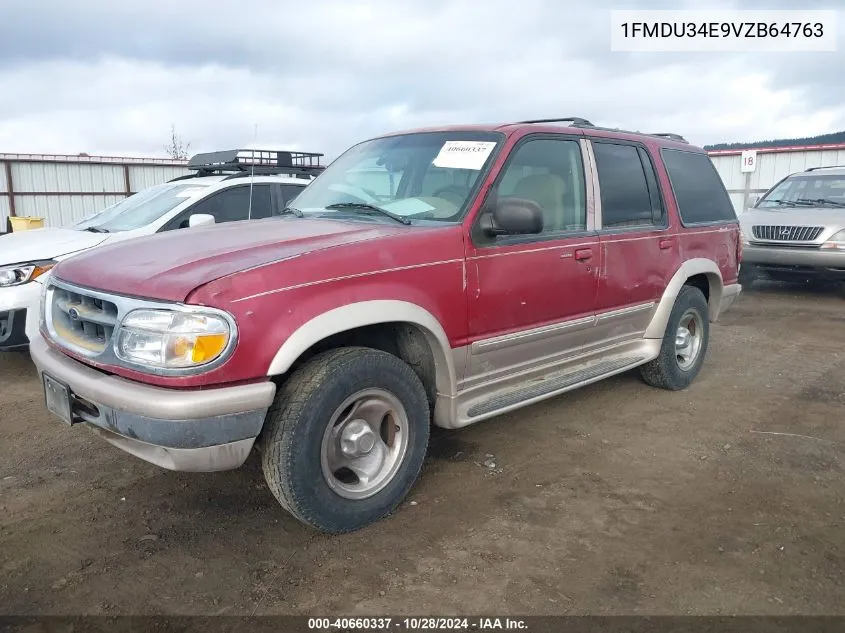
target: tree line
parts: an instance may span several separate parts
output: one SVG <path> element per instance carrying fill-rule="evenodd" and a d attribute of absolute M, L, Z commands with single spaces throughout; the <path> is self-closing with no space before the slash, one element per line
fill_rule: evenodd
<path fill-rule="evenodd" d="M 816 136 L 786 139 L 778 139 L 757 141 L 748 143 L 737 142 L 727 143 L 721 143 L 703 146 L 705 150 L 724 150 L 747 149 L 798 146 L 807 145 L 838 144 L 845 144 L 845 131 L 840 131 Z"/>

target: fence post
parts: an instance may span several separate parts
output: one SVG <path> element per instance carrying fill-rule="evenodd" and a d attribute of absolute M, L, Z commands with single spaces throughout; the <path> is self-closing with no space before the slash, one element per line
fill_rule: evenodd
<path fill-rule="evenodd" d="M 4 163 L 7 186 L 6 186 L 9 202 L 9 213 L 10 217 L 16 216 L 16 209 L 13 183 L 12 178 L 11 162 L 7 160 Z"/>

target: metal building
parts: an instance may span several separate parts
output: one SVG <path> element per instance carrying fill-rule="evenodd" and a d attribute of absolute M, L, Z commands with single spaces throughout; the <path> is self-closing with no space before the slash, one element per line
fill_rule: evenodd
<path fill-rule="evenodd" d="M 738 215 L 753 205 L 755 198 L 761 195 L 787 175 L 813 167 L 845 165 L 845 144 L 830 144 L 756 148 L 750 149 L 712 150 L 708 152 L 728 191 Z"/>
<path fill-rule="evenodd" d="M 136 158 L 78 155 L 0 154 L 0 233 L 5 229 L 8 216 L 45 218 L 45 226 L 60 227 L 78 222 L 132 194 L 153 185 L 165 182 L 172 178 L 190 173 L 186 167 L 187 161 L 153 158 Z"/>

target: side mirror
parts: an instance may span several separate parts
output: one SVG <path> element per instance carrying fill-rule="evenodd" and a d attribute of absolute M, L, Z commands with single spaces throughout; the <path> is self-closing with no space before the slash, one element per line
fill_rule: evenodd
<path fill-rule="evenodd" d="M 527 199 L 511 197 L 504 197 L 496 200 L 493 204 L 492 213 L 488 217 L 484 230 L 488 235 L 519 234 L 537 234 L 543 232 L 544 220 L 542 208 L 535 202 Z"/>
<path fill-rule="evenodd" d="M 188 220 L 188 226 L 191 227 L 201 226 L 214 224 L 216 223 L 215 216 L 208 214 L 192 214 Z"/>

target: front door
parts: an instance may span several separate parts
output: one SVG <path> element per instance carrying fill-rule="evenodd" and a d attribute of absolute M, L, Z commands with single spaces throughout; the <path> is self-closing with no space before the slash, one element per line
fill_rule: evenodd
<path fill-rule="evenodd" d="M 470 343 L 466 376 L 461 387 L 466 388 L 554 362 L 579 351 L 592 324 L 601 256 L 599 241 L 587 212 L 589 208 L 582 145 L 575 136 L 527 136 L 515 146 L 492 188 L 500 197 L 509 196 L 529 199 L 539 204 L 544 213 L 544 228 L 540 234 L 490 237 L 474 231 L 467 251 L 467 285 Z"/>

